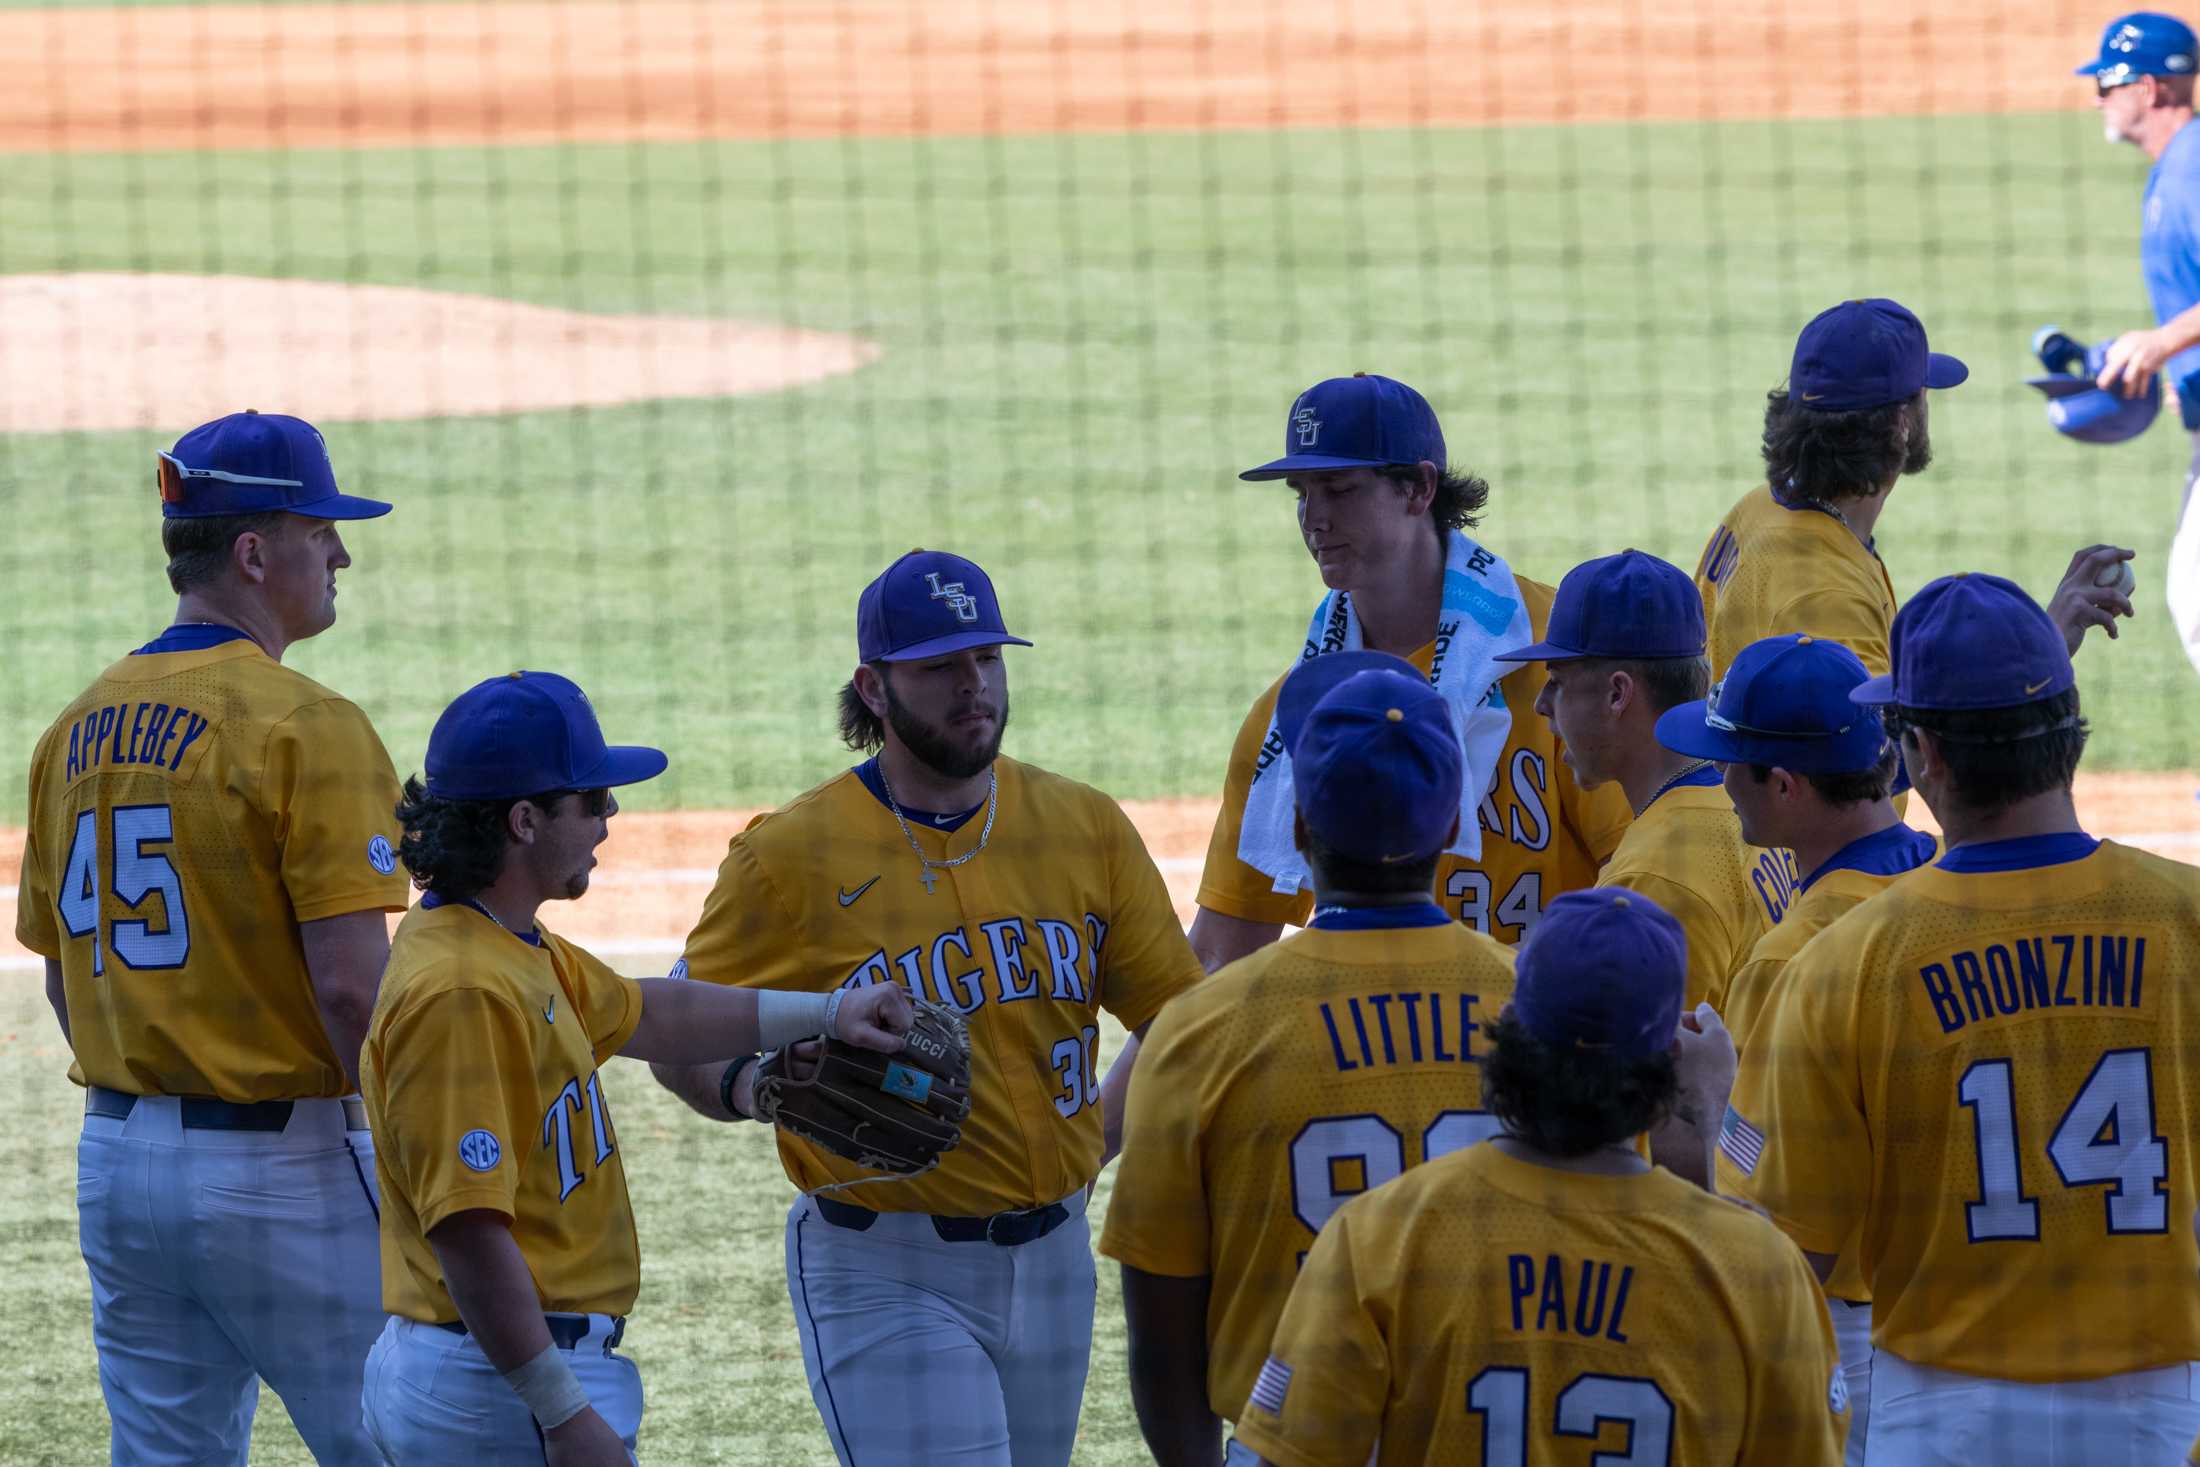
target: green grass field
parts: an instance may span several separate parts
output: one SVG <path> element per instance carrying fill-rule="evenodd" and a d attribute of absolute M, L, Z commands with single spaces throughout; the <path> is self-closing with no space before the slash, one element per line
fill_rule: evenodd
<path fill-rule="evenodd" d="M 622 1348 L 642 1370 L 647 1401 L 641 1444 L 642 1459 L 660 1464 L 783 1467 L 833 1460 L 808 1391 L 781 1261 L 784 1219 L 792 1195 L 764 1130 L 715 1126 L 690 1113 L 654 1083 L 644 1066 L 621 1060 L 604 1071 L 642 1241 L 643 1287 Z M 38 1344 L 0 1382 L 0 1460 L 12 1467 L 76 1467 L 105 1458 L 107 1427 L 91 1340 L 89 1283 L 77 1246 L 73 1191 L 81 1093 L 61 1079 L 68 1061 L 40 992 L 29 982 L 0 983 L 0 1092 L 15 1098 L 15 1114 L 0 1153 L 11 1181 L 0 1189 L 0 1236 L 15 1261 L 7 1327 Z M 1076 1461 L 1083 1467 L 1118 1467 L 1146 1460 L 1127 1395 L 1120 1305 L 1114 1266 L 1103 1259 L 1094 1353 Z M 251 1453 L 255 1467 L 309 1467 L 312 1461 L 275 1396 L 264 1391 Z M 1110 1177 L 1103 1177 L 1091 1217 L 1103 1218 Z M 1106 1065 L 1122 1031 L 1105 1022 Z"/>
<path fill-rule="evenodd" d="M 832 696 L 852 660 L 854 595 L 886 560 L 918 542 L 963 550 L 988 566 L 1033 650 L 1014 659 L 1017 752 L 1126 796 L 1212 792 L 1246 701 L 1290 658 L 1318 588 L 1280 489 L 1237 484 L 1234 471 L 1272 455 L 1291 397 L 1315 378 L 1365 368 L 1415 382 L 1443 414 L 1454 457 L 1495 484 L 1485 535 L 1522 573 L 1553 581 L 1577 560 L 1633 543 L 1690 565 L 1717 513 L 1756 482 L 1756 422 L 1803 319 L 1843 295 L 1892 294 L 1914 305 L 1975 376 L 1934 403 L 1938 467 L 1903 486 L 1880 531 L 1899 591 L 1953 568 L 2002 570 L 2044 594 L 2077 544 L 2115 539 L 2142 553 L 2140 621 L 2082 658 L 2096 769 L 2196 766 L 2190 678 L 2159 608 L 2158 575 L 2188 444 L 2174 423 L 2123 449 L 2088 449 L 2053 436 L 2023 378 L 2031 328 L 2050 319 L 2092 337 L 2146 320 L 2137 269 L 2138 160 L 2102 148 L 2090 117 L 1393 133 L 1031 138 L 179 156 L 0 157 L 0 273 L 90 269 L 232 273 L 430 286 L 591 310 L 743 315 L 872 336 L 885 356 L 859 375 L 778 396 L 494 418 L 327 426 L 341 476 L 401 509 L 355 531 L 341 626 L 294 658 L 368 707 L 402 769 L 416 768 L 433 715 L 462 686 L 518 664 L 566 671 L 591 689 L 613 735 L 667 746 L 672 775 L 635 791 L 635 807 L 709 807 L 778 800 L 846 759 L 831 736 Z M 640 1215 L 646 1282 L 630 1344 L 650 1388 L 644 1456 L 662 1463 L 823 1460 L 781 1281 L 778 1228 L 788 1194 L 760 1134 L 707 1129 L 623 1064 L 610 1075 Z M 97 668 L 165 623 L 149 463 L 167 433 L 0 437 L 8 532 L 0 542 L 0 824 L 21 821 L 23 770 L 37 732 Z M 34 985 L 0 988 L 0 1085 L 16 1104 L 1 1150 L 0 1233 L 12 1243 L 19 1367 L 0 1383 L 0 1462 L 93 1461 L 104 1438 L 70 1192 L 78 1096 Z M 1105 1269 L 1081 1464 L 1138 1461 L 1111 1269 Z M 306 1460 L 272 1405 L 255 1462 Z"/>
<path fill-rule="evenodd" d="M 2054 436 L 2022 381 L 2031 327 L 2049 319 L 2094 336 L 2144 321 L 2134 246 L 2140 173 L 2076 116 L 1771 125 L 630 146 L 407 152 L 0 158 L 0 272 L 151 269 L 417 284 L 590 310 L 744 315 L 872 336 L 885 356 L 858 375 L 781 395 L 490 418 L 330 426 L 340 475 L 401 509 L 354 532 L 342 624 L 295 659 L 369 708 L 402 769 L 416 767 L 433 714 L 470 681 L 521 664 L 572 673 L 623 732 L 668 746 L 674 769 L 636 802 L 686 808 L 775 801 L 836 763 L 831 697 L 851 662 L 854 594 L 891 556 L 919 542 L 964 550 L 993 571 L 1015 623 L 1041 645 L 1015 660 L 1016 750 L 1126 796 L 1212 792 L 1245 702 L 1290 657 L 1318 589 L 1281 489 L 1238 484 L 1233 471 L 1272 455 L 1291 397 L 1320 375 L 1378 369 L 1421 385 L 1443 414 L 1453 455 L 1495 485 L 1484 533 L 1523 573 L 1554 581 L 1577 560 L 1633 543 L 1690 565 L 1718 512 L 1756 481 L 1755 429 L 1801 320 L 1842 295 L 1889 293 L 1914 304 L 1975 377 L 1934 403 L 1938 466 L 1901 487 L 1880 534 L 1899 591 L 1953 568 L 1998 569 L 2045 592 L 2079 543 L 2114 539 L 2140 550 L 2143 615 L 2122 641 L 2084 659 L 2095 768 L 2199 765 L 2189 724 L 2171 716 L 2190 688 L 2156 584 L 2188 445 L 2173 423 L 2128 446 L 2096 450 Z M 0 551 L 11 659 L 0 677 L 0 822 L 21 819 L 21 768 L 37 732 L 97 668 L 165 620 L 148 462 L 163 433 L 0 438 L 11 531 Z"/>

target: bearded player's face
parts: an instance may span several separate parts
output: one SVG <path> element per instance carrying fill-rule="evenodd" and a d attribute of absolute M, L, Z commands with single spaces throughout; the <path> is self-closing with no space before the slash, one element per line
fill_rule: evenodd
<path fill-rule="evenodd" d="M 997 756 L 1008 721 L 1009 701 L 1003 656 L 997 645 L 960 651 L 944 657 L 889 664 L 883 682 L 889 726 L 894 736 L 921 762 L 946 779 L 968 779 L 988 768 Z"/>

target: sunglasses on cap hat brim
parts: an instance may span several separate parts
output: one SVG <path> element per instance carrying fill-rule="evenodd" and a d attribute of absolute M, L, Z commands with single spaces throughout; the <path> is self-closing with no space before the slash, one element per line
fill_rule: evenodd
<path fill-rule="evenodd" d="M 1739 723 L 1726 718 L 1716 710 L 1726 681 L 1722 679 L 1711 687 L 1705 706 L 1704 722 L 1710 728 L 1729 733 L 1739 733 L 1779 739 L 1802 740 L 1839 737 L 1854 727 L 1854 720 L 1833 729 L 1774 729 Z"/>
<path fill-rule="evenodd" d="M 162 502 L 178 504 L 185 502 L 185 481 L 202 480 L 248 486 L 289 489 L 305 488 L 303 480 L 242 475 L 220 470 L 190 468 L 167 451 L 157 451 L 157 481 Z"/>

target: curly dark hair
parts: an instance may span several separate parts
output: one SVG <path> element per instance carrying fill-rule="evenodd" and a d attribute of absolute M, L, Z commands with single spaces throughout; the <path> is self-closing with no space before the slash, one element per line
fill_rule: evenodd
<path fill-rule="evenodd" d="M 1891 742 L 1881 753 L 1879 760 L 1870 769 L 1832 774 L 1805 773 L 1802 777 L 1822 801 L 1836 809 L 1887 798 L 1899 764 L 1899 753 Z M 1772 766 L 1751 764 L 1746 766 L 1754 782 L 1761 785 L 1768 781 Z"/>
<path fill-rule="evenodd" d="M 287 516 L 282 510 L 259 513 L 189 518 L 163 519 L 161 532 L 162 548 L 169 558 L 166 571 L 172 589 L 178 594 L 216 581 L 224 570 L 237 537 L 249 533 L 271 538 L 279 533 Z"/>
<path fill-rule="evenodd" d="M 1437 488 L 1430 507 L 1431 519 L 1440 538 L 1452 530 L 1469 528 L 1479 524 L 1479 513 L 1486 505 L 1489 494 L 1488 482 L 1478 476 L 1446 470 L 1439 471 Z M 1419 465 L 1388 465 L 1376 472 L 1405 489 L 1410 489 L 1420 483 Z"/>
<path fill-rule="evenodd" d="M 877 754 L 885 743 L 885 721 L 864 703 L 852 676 L 839 691 L 838 711 L 840 735 L 849 748 L 867 754 Z M 881 661 L 870 664 L 883 679 L 886 675 L 886 664 Z"/>
<path fill-rule="evenodd" d="M 1538 1040 L 1514 1014 L 1504 1014 L 1487 1029 L 1491 1047 L 1483 1063 L 1483 1106 L 1500 1120 L 1512 1136 L 1538 1150 L 1557 1157 L 1576 1157 L 1651 1129 L 1671 1114 L 1678 1097 L 1678 1076 L 1675 1056 L 1664 1052 L 1640 1061 L 1623 1061 L 1590 1051 L 1556 1049 Z"/>
<path fill-rule="evenodd" d="M 1844 500 L 1873 497 L 1900 475 L 1918 473 L 1932 462 L 1922 389 L 1917 397 L 1901 403 L 1853 412 L 1821 412 L 1795 401 L 1784 388 L 1768 393 L 1761 449 L 1770 483 L 1786 502 L 1834 506 Z"/>
<path fill-rule="evenodd" d="M 2075 687 L 2059 695 L 2033 703 L 1990 709 L 1954 711 L 1890 707 L 1885 715 L 1891 734 L 1918 728 L 1937 735 L 1955 799 L 1969 809 L 1991 812 L 2035 796 L 2070 787 L 2090 731 L 2080 712 L 2079 696 Z"/>
<path fill-rule="evenodd" d="M 408 777 L 394 812 L 402 830 L 398 851 L 416 887 L 447 901 L 464 901 L 495 882 L 510 842 L 507 821 L 511 808 L 526 801 L 552 813 L 558 800 L 571 791 L 552 791 L 508 799 L 456 800 L 430 795 L 419 777 Z"/>

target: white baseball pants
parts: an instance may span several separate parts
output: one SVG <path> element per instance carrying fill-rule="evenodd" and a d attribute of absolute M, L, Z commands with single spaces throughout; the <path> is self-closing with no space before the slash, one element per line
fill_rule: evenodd
<path fill-rule="evenodd" d="M 364 1386 L 354 1403 L 380 1455 L 378 1461 L 392 1467 L 542 1467 L 545 1457 L 541 1434 L 532 1414 L 470 1336 L 407 1319 L 389 1316 L 367 1359 Z M 617 1322 L 604 1315 L 587 1315 L 588 1332 L 565 1352 L 594 1409 L 621 1437 L 632 1460 L 643 1409 L 643 1393 L 638 1369 L 630 1358 L 613 1353 L 609 1344 Z"/>
<path fill-rule="evenodd" d="M 111 1427 L 111 1461 L 131 1467 L 243 1467 L 262 1379 L 281 1397 L 305 1443 L 324 1467 L 371 1467 L 377 1460 L 359 1424 L 358 1395 L 365 1358 L 382 1321 L 372 1145 L 365 1131 L 346 1134 L 343 1104 L 334 1100 L 295 1101 L 288 1126 L 278 1133 L 184 1128 L 177 1098 L 139 1097 L 125 1119 L 87 1113 L 79 1146 L 77 1194 L 80 1245 L 91 1278 L 94 1340 Z"/>
<path fill-rule="evenodd" d="M 2200 1430 L 2200 1365 L 2182 1364 L 2085 1381 L 2044 1384 L 1970 1376 L 1921 1366 L 1881 1349 L 1873 1362 L 1873 1408 L 1865 1467 L 2156 1467 L 2177 1462 Z"/>
<path fill-rule="evenodd" d="M 796 1200 L 786 1226 L 786 1272 L 812 1395 L 842 1467 L 1066 1467 L 1074 1445 L 1090 1357 L 1096 1278 L 1082 1189 L 1061 1202 L 1072 1215 L 1044 1237 L 1014 1246 L 940 1240 L 929 1215 L 885 1213 L 860 1233 L 828 1222 L 808 1197 Z"/>

